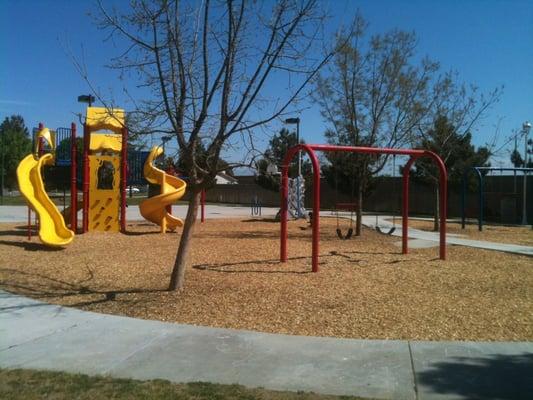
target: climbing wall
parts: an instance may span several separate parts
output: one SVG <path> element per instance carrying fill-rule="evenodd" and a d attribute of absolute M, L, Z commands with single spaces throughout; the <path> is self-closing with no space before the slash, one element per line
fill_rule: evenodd
<path fill-rule="evenodd" d="M 90 155 L 89 158 L 90 171 L 91 175 L 89 193 L 89 231 L 99 231 L 118 232 L 120 229 L 119 219 L 120 199 L 120 157 L 107 155 Z"/>

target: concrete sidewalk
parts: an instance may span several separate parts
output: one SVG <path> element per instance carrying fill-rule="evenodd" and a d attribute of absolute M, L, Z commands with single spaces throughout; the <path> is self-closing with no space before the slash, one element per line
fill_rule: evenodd
<path fill-rule="evenodd" d="M 467 239 L 455 234 L 447 234 L 446 239 L 447 245 L 458 245 L 484 249 L 511 253 L 530 256 L 533 256 L 533 247 L 519 245 L 473 240 Z M 430 247 L 431 245 L 438 246 L 440 239 L 438 232 L 430 232 L 409 228 L 408 233 L 409 238 L 414 240 L 412 247 Z M 393 216 L 378 216 L 378 225 L 385 231 L 389 230 L 394 225 L 389 221 Z M 363 224 L 374 229 L 376 225 L 375 216 L 363 216 Z M 401 217 L 399 224 L 395 224 L 397 229 L 392 233 L 393 236 L 402 237 L 401 222 Z"/>
<path fill-rule="evenodd" d="M 205 210 L 205 218 L 252 218 L 251 213 L 251 208 L 244 206 L 234 206 L 206 205 Z M 27 222 L 27 206 L 0 206 L 0 222 Z M 144 220 L 140 213 L 138 205 L 127 206 L 126 215 L 126 221 L 140 221 Z M 173 214 L 181 218 L 185 218 L 187 210 L 187 205 L 179 205 L 172 206 Z M 275 216 L 279 208 L 267 207 L 262 207 L 262 217 L 271 218 Z M 82 212 L 78 211 L 78 219 L 81 221 Z M 198 216 L 200 219 L 200 211 Z"/>
<path fill-rule="evenodd" d="M 364 340 L 293 336 L 165 323 L 92 313 L 48 304 L 0 291 L 0 367 L 45 369 L 143 379 L 163 378 L 176 382 L 204 381 L 229 384 L 236 383 L 251 387 L 295 391 L 299 390 L 330 394 L 353 395 L 383 399 L 469 399 L 473 398 L 530 399 L 533 388 L 533 343 L 424 342 L 420 341 Z"/>

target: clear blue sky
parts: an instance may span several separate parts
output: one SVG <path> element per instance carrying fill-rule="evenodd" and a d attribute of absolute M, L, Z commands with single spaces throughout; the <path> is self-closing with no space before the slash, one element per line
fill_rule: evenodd
<path fill-rule="evenodd" d="M 492 137 L 497 122 L 501 119 L 500 134 L 508 136 L 513 129 L 519 129 L 525 120 L 533 120 L 533 0 L 385 0 L 347 1 L 323 0 L 334 16 L 330 23 L 333 31 L 340 22 L 348 22 L 358 7 L 369 23 L 370 33 L 384 32 L 393 28 L 415 31 L 419 39 L 418 52 L 440 62 L 444 70 L 452 69 L 457 70 L 462 80 L 477 85 L 484 93 L 500 85 L 505 85 L 504 94 L 500 102 L 492 108 L 476 133 L 476 144 L 482 144 Z M 50 127 L 66 126 L 72 121 L 76 122 L 75 114 L 84 111 L 84 106 L 76 102 L 76 96 L 90 91 L 72 63 L 69 53 L 79 57 L 83 56 L 91 77 L 103 93 L 112 94 L 118 102 L 124 101 L 120 83 L 113 72 L 103 66 L 114 53 L 112 45 L 103 43 L 104 34 L 96 29 L 87 14 L 95 7 L 93 1 L 49 0 L 1 0 L 0 8 L 0 120 L 12 114 L 22 114 L 28 126 L 35 126 L 40 120 Z M 315 107 L 301 114 L 301 132 L 307 142 L 323 142 L 324 123 Z M 124 6 L 126 0 L 116 2 Z"/>

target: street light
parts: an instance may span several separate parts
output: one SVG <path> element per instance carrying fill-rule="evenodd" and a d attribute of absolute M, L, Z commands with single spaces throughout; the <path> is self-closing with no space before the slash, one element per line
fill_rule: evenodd
<path fill-rule="evenodd" d="M 162 141 L 163 155 L 165 152 L 165 144 L 173 138 L 173 136 L 169 136 L 171 135 L 167 136 L 163 136 L 161 139 Z"/>
<path fill-rule="evenodd" d="M 88 106 L 91 107 L 92 103 L 95 102 L 95 97 L 91 95 L 80 95 L 77 97 L 77 101 L 81 103 L 88 103 Z"/>
<path fill-rule="evenodd" d="M 0 140 L 1 144 L 0 148 L 1 154 L 1 174 L 0 181 L 1 179 L 0 186 L 0 205 L 3 205 L 4 201 L 4 178 L 5 174 L 4 167 L 5 163 L 4 162 L 4 152 L 5 154 L 4 145 L 4 134 L 3 132 L 0 136 Z"/>
<path fill-rule="evenodd" d="M 527 172 L 528 171 L 524 170 L 523 179 L 523 202 L 522 221 L 522 225 L 527 225 L 527 208 L 526 201 L 527 197 L 526 193 L 527 189 Z M 524 134 L 524 147 L 525 145 L 524 152 L 524 168 L 527 168 L 528 154 L 527 149 L 528 151 L 528 135 L 531 128 L 531 124 L 529 121 L 525 121 L 522 126 Z"/>

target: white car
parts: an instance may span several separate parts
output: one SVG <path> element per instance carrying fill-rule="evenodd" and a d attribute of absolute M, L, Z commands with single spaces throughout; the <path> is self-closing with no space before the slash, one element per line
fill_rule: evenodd
<path fill-rule="evenodd" d="M 140 189 L 136 187 L 131 186 L 128 190 L 132 193 L 140 193 Z"/>

